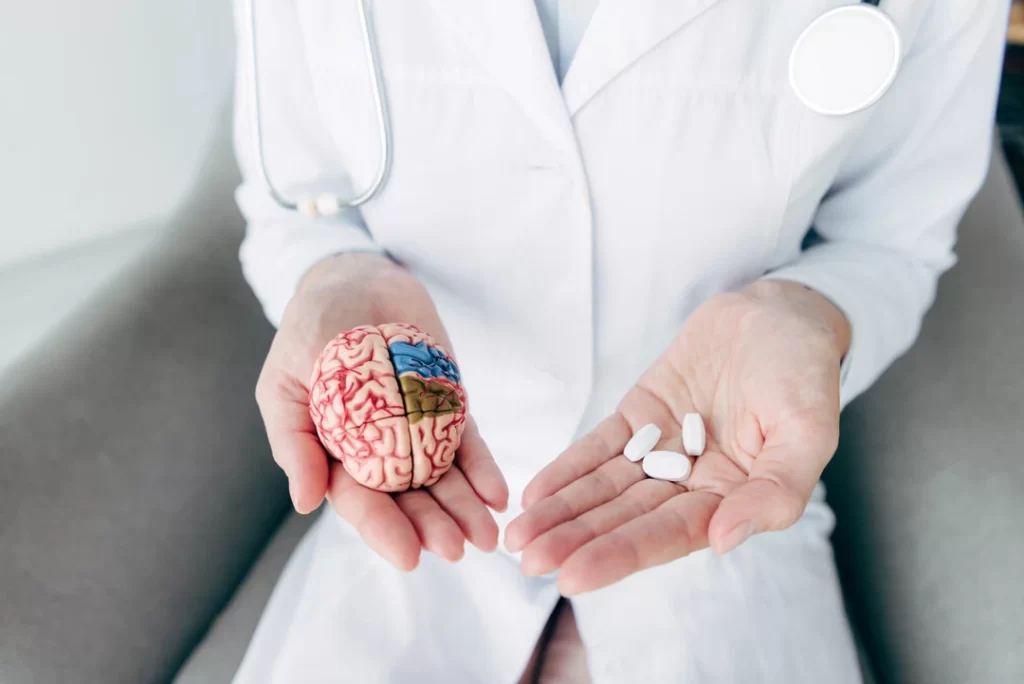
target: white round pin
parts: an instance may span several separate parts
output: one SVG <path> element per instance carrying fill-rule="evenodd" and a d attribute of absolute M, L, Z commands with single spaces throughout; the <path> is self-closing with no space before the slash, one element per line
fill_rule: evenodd
<path fill-rule="evenodd" d="M 844 116 L 863 110 L 877 102 L 891 86 L 899 71 L 901 59 L 901 41 L 898 28 L 885 12 L 869 4 L 855 4 L 834 9 L 819 17 L 806 28 L 797 40 L 790 57 L 789 66 L 790 85 L 800 100 L 815 113 L 831 116 Z"/>

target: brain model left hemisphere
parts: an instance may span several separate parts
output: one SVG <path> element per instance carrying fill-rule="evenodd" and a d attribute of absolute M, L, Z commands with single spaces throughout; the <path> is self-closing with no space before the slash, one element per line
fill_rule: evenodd
<path fill-rule="evenodd" d="M 322 443 L 356 481 L 374 490 L 396 492 L 433 485 L 451 468 L 465 426 L 466 401 L 459 370 L 449 354 L 427 334 L 410 325 L 392 324 L 377 326 L 363 326 L 341 334 L 329 343 L 316 362 L 311 382 L 310 412 Z"/>

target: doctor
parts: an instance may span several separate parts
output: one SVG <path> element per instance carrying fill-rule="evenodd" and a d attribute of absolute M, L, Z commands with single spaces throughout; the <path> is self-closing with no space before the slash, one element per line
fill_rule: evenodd
<path fill-rule="evenodd" d="M 281 577 L 236 678 L 237 682 L 518 682 L 556 605 L 561 639 L 548 655 L 541 682 L 855 682 L 861 679 L 828 541 L 833 519 L 818 480 L 837 443 L 840 410 L 912 344 L 941 274 L 953 265 L 956 225 L 986 172 L 1008 0 L 888 0 L 880 5 L 898 42 L 860 41 L 857 26 L 806 38 L 815 19 L 854 0 L 537 0 L 377 0 L 370 4 L 392 126 L 393 162 L 386 186 L 365 206 L 331 216 L 309 217 L 281 208 L 256 170 L 248 69 L 238 71 L 237 150 L 244 178 L 237 197 L 249 225 L 240 255 L 244 273 L 278 331 L 256 389 L 275 459 L 288 475 L 295 509 L 306 514 L 329 502 Z M 473 419 L 453 473 L 430 490 L 389 496 L 357 487 L 319 446 L 305 406 L 312 361 L 328 340 L 346 328 L 394 321 L 416 323 L 451 346 L 463 371 Z M 266 164 L 275 184 L 289 194 L 358 191 L 373 184 L 382 153 L 356 0 L 257 0 L 261 110 Z M 632 431 L 651 421 L 662 425 L 666 447 L 679 449 L 679 421 L 690 410 L 703 414 L 711 441 L 685 486 L 649 480 L 620 454 Z M 867 95 L 852 108 L 828 106 L 859 88 Z M 239 65 L 249 64 L 251 43 L 241 40 Z M 900 63 L 894 79 L 872 75 Z"/>

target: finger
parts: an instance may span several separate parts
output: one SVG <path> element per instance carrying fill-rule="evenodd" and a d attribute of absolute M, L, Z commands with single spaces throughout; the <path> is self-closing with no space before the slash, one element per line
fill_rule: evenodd
<path fill-rule="evenodd" d="M 619 413 L 615 413 L 604 420 L 591 432 L 576 442 L 538 473 L 525 489 L 522 498 L 523 508 L 529 508 L 538 501 L 550 496 L 599 467 L 608 460 L 620 454 L 631 435 L 630 427 L 624 417 Z"/>
<path fill-rule="evenodd" d="M 571 596 L 605 587 L 639 571 L 675 560 L 707 546 L 707 534 L 708 524 L 721 499 L 716 495 L 704 492 L 687 492 L 672 498 L 653 511 L 631 521 L 583 546 L 566 560 L 559 571 L 558 585 L 562 595 Z"/>
<path fill-rule="evenodd" d="M 503 512 L 508 508 L 509 491 L 507 484 L 491 452 L 481 436 L 474 420 L 469 415 L 455 462 L 481 500 L 496 511 Z"/>
<path fill-rule="evenodd" d="M 329 475 L 328 458 L 319 440 L 309 412 L 307 391 L 300 383 L 289 376 L 265 370 L 257 384 L 256 397 L 265 426 L 274 459 L 288 477 L 290 493 L 295 509 L 300 513 L 307 514 L 319 507 L 327 493 Z"/>
<path fill-rule="evenodd" d="M 689 491 L 708 491 L 724 497 L 733 492 L 748 481 L 748 474 L 733 456 L 727 455 L 716 448 L 710 447 L 701 457 L 695 459 L 691 474 L 685 485 Z"/>
<path fill-rule="evenodd" d="M 538 576 L 546 574 L 560 567 L 566 559 L 586 544 L 630 521 L 652 511 L 673 497 L 681 494 L 681 489 L 672 483 L 650 479 L 645 479 L 635 484 L 621 495 L 573 520 L 568 521 L 550 530 L 528 544 L 524 550 L 521 562 L 523 573 L 528 576 Z"/>
<path fill-rule="evenodd" d="M 371 549 L 400 570 L 411 571 L 418 565 L 421 548 L 421 541 L 412 523 L 390 495 L 364 487 L 351 478 L 340 463 L 334 462 L 331 466 L 331 480 L 328 498 L 336 512 L 353 526 Z"/>
<path fill-rule="evenodd" d="M 426 491 L 418 490 L 399 494 L 395 499 L 398 506 L 412 524 L 423 547 L 443 559 L 453 562 L 460 560 L 464 554 L 464 535 L 450 515 L 442 509 L 435 499 Z"/>
<path fill-rule="evenodd" d="M 756 456 L 748 481 L 727 496 L 711 522 L 709 533 L 712 547 L 719 554 L 730 552 L 756 533 L 784 529 L 797 522 L 802 515 L 813 490 L 835 448 L 828 446 L 828 441 L 805 439 L 767 448 Z"/>
<path fill-rule="evenodd" d="M 550 530 L 616 498 L 630 487 L 646 477 L 641 466 L 626 459 L 613 457 L 595 470 L 570 483 L 554 494 L 536 502 L 526 511 L 510 523 L 506 530 L 506 548 L 513 553 L 520 551 L 538 536 Z"/>
<path fill-rule="evenodd" d="M 493 551 L 497 547 L 498 539 L 498 527 L 487 507 L 470 485 L 463 473 L 457 469 L 452 469 L 434 485 L 429 488 L 430 493 L 445 512 L 455 521 L 465 538 L 480 549 L 487 552 Z"/>

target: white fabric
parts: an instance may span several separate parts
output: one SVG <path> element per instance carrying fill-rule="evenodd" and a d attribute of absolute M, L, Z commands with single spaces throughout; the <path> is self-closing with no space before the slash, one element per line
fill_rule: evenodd
<path fill-rule="evenodd" d="M 587 26 L 600 0 L 536 0 L 537 9 L 546 38 L 556 74 L 560 83 L 563 81 L 585 32 Z"/>
<path fill-rule="evenodd" d="M 955 226 L 986 171 L 1008 0 L 886 2 L 904 40 L 904 69 L 889 92 L 868 110 L 842 119 L 813 114 L 788 88 L 787 65 L 793 43 L 804 27 L 838 0 L 787 3 L 756 0 L 638 0 L 598 4 L 561 86 L 551 76 L 550 54 L 533 3 L 468 0 L 376 0 L 374 13 L 394 120 L 395 164 L 390 184 L 374 202 L 337 220 L 308 220 L 276 209 L 253 170 L 244 97 L 239 100 L 239 155 L 245 180 L 238 195 L 250 227 L 241 251 L 244 272 L 275 323 L 304 271 L 326 255 L 353 249 L 386 251 L 410 269 L 430 290 L 456 347 L 474 414 L 511 485 L 513 505 L 500 524 L 518 513 L 521 490 L 539 469 L 606 414 L 670 341 L 691 311 L 711 295 L 766 276 L 800 281 L 832 298 L 853 323 L 853 347 L 844 367 L 841 402 L 849 403 L 913 342 L 940 274 L 954 263 Z M 413 576 L 396 575 L 368 556 L 344 525 L 320 524 L 283 580 L 258 637 L 239 682 L 308 681 L 339 668 L 368 675 L 351 681 L 410 681 L 408 663 L 445 661 L 447 681 L 514 681 L 555 598 L 551 580 L 523 581 L 504 552 L 451 566 L 430 560 Z M 849 681 L 855 672 L 827 542 L 828 526 L 812 521 L 760 540 L 722 560 L 705 551 L 577 601 L 579 628 L 590 649 L 595 682 L 626 681 L 614 671 L 653 672 L 651 681 Z M 264 112 L 271 173 L 287 189 L 368 185 L 378 164 L 379 151 L 354 2 L 261 2 Z M 680 646 L 650 659 L 615 640 L 616 629 L 634 622 Z M 390 660 L 341 646 L 366 630 L 387 643 Z M 812 224 L 822 241 L 801 250 Z M 821 520 L 828 510 L 820 501 L 806 515 Z M 722 640 L 744 647 L 720 651 Z M 250 87 L 242 71 L 239 93 Z"/>
<path fill-rule="evenodd" d="M 351 528 L 328 509 L 322 515 L 288 563 L 235 679 L 235 683 L 314 684 L 400 682 L 414 684 L 514 684 L 527 665 L 536 643 L 559 596 L 552 580 L 523 578 L 514 559 L 504 554 L 483 554 L 471 548 L 457 567 L 427 555 L 419 569 L 410 575 L 401 574 L 368 550 Z M 781 682 L 855 684 L 861 681 L 856 653 L 845 617 L 828 536 L 834 522 L 819 490 L 803 519 L 787 532 L 763 535 L 723 558 L 707 551 L 634 576 L 614 586 L 572 601 L 593 684 L 633 684 L 637 682 Z"/>

